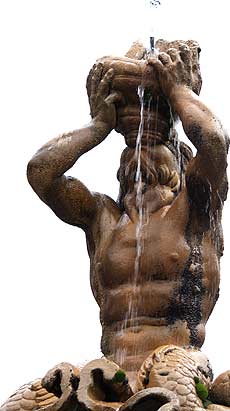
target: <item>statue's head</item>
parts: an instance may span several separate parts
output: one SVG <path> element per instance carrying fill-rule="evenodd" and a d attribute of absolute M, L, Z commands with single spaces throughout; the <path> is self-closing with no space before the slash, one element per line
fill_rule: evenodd
<path fill-rule="evenodd" d="M 144 145 L 140 153 L 140 166 L 141 178 L 146 191 L 149 188 L 155 188 L 158 184 L 169 188 L 173 195 L 172 198 L 178 194 L 184 182 L 184 175 L 188 164 L 193 157 L 193 154 L 191 148 L 183 142 L 179 142 L 175 131 L 174 139 L 163 144 L 161 143 L 149 147 Z M 133 148 L 127 147 L 122 153 L 120 161 L 120 166 L 117 175 L 120 185 L 119 196 L 117 201 L 121 209 L 124 209 L 124 205 L 123 200 L 126 195 L 134 190 L 138 166 L 138 158 L 137 151 Z"/>
<path fill-rule="evenodd" d="M 156 143 L 168 141 L 172 124 L 175 119 L 175 113 L 172 113 L 168 102 L 162 93 L 158 82 L 157 75 L 154 70 L 154 67 L 149 64 L 147 60 L 149 53 L 143 45 L 137 42 L 133 44 L 125 57 L 116 57 L 110 56 L 99 59 L 90 71 L 87 81 L 87 89 L 88 95 L 90 98 L 92 78 L 99 63 L 101 67 L 101 77 L 97 77 L 98 84 L 105 73 L 108 69 L 113 68 L 114 74 L 111 87 L 111 91 L 115 90 L 121 93 L 123 97 L 122 103 L 117 104 L 117 118 L 116 131 L 124 135 L 126 143 L 129 147 L 135 147 L 140 121 L 140 99 L 138 95 L 138 89 L 140 85 L 144 88 L 143 107 L 144 128 L 142 138 L 143 143 L 148 137 L 148 142 Z M 202 83 L 199 62 L 200 49 L 198 43 L 192 40 L 185 41 L 177 40 L 171 42 L 159 39 L 156 43 L 156 49 L 160 52 L 166 52 L 170 49 L 177 49 L 181 54 L 186 53 L 186 59 L 185 63 L 186 69 L 183 81 L 190 88 L 199 95 Z"/>

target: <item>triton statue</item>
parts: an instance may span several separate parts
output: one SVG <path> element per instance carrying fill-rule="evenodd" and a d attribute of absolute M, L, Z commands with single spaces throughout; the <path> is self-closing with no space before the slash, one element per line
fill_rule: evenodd
<path fill-rule="evenodd" d="M 114 390 L 100 371 L 104 367 L 95 365 L 91 375 L 97 388 L 92 397 L 107 402 L 117 401 L 124 402 L 121 410 L 134 408 L 138 401 L 131 394 L 146 388 L 145 398 L 155 398 L 156 404 L 151 409 L 165 409 L 163 404 L 171 403 L 169 410 L 198 410 L 209 405 L 208 393 L 199 398 L 197 384 L 208 386 L 211 382 L 211 372 L 209 366 L 200 364 L 199 353 L 205 337 L 205 325 L 218 298 L 220 269 L 219 263 L 223 250 L 221 223 L 222 208 L 227 194 L 227 183 L 226 174 L 228 139 L 219 121 L 198 97 L 201 87 L 201 78 L 199 64 L 199 45 L 193 41 L 176 41 L 171 43 L 161 40 L 156 43 L 159 54 L 147 53 L 143 46 L 135 43 L 124 58 L 107 57 L 98 60 L 90 72 L 87 84 L 92 119 L 90 123 L 82 128 L 62 135 L 48 142 L 35 155 L 28 164 L 28 180 L 40 199 L 49 206 L 60 219 L 85 231 L 89 255 L 92 291 L 99 306 L 102 329 L 101 349 L 106 358 L 99 361 L 111 361 L 124 370 L 130 381 L 130 386 L 125 378 L 118 381 L 119 391 Z M 125 137 L 127 148 L 122 152 L 118 176 L 120 191 L 117 202 L 106 195 L 90 192 L 82 182 L 65 174 L 81 156 L 102 142 L 114 128 Z M 163 357 L 174 351 L 193 370 L 176 378 L 170 371 L 176 363 L 174 353 L 170 365 Z M 86 377 L 72 370 L 70 374 L 78 387 L 80 377 L 80 388 L 75 390 L 78 404 L 83 402 L 87 408 L 97 410 L 97 405 L 88 404 L 82 381 Z M 178 117 L 181 121 L 186 135 L 196 149 L 195 157 L 187 145 L 179 141 L 173 126 Z M 64 391 L 56 389 L 58 370 L 42 385 L 59 399 Z M 167 381 L 151 377 L 154 369 L 160 370 L 162 376 L 169 376 Z M 142 111 L 137 93 L 138 86 L 142 87 Z M 176 390 L 176 382 L 182 379 L 183 387 L 187 385 L 187 389 Z M 162 403 L 157 392 L 151 387 L 162 387 Z M 101 397 L 97 392 L 104 392 L 102 386 L 111 393 Z M 109 381 L 115 383 L 116 366 Z M 139 157 L 136 146 L 138 134 L 140 138 Z M 52 396 L 51 411 L 55 409 Z M 141 196 L 141 210 L 137 197 Z M 30 386 L 27 397 L 34 390 Z M 157 368 L 156 361 L 164 365 Z"/>

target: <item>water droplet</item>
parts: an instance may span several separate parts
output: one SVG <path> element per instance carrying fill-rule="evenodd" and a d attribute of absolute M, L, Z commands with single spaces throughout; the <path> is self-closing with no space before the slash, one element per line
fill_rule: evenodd
<path fill-rule="evenodd" d="M 158 7 L 160 4 L 161 6 L 161 4 L 160 0 L 150 0 L 150 5 L 154 7 Z"/>

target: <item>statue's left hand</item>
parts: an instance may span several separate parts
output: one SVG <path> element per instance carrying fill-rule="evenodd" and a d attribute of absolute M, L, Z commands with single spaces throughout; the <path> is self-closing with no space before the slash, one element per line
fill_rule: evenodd
<path fill-rule="evenodd" d="M 170 99 L 171 93 L 175 91 L 177 87 L 184 86 L 193 90 L 197 94 L 199 94 L 201 86 L 201 81 L 199 65 L 199 48 L 196 46 L 192 47 L 183 42 L 179 42 L 178 48 L 170 48 L 165 52 L 161 52 L 156 56 L 152 56 L 148 59 L 148 63 L 153 66 L 153 67 L 156 72 L 160 87 L 165 97 Z"/>
<path fill-rule="evenodd" d="M 114 71 L 111 67 L 102 77 L 102 65 L 99 63 L 95 69 L 91 81 L 91 93 L 89 98 L 90 102 L 91 114 L 94 126 L 101 133 L 107 135 L 111 130 L 115 128 L 116 124 L 116 110 L 115 103 L 118 103 L 122 98 L 121 94 L 115 91 L 111 92 L 111 85 L 114 74 Z"/>

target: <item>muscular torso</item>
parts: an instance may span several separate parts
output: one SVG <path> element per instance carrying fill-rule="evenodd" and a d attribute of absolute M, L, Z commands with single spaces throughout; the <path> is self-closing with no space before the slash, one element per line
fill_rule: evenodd
<path fill-rule="evenodd" d="M 127 214 L 121 214 L 112 200 L 106 199 L 100 218 L 100 234 L 94 242 L 95 249 L 90 253 L 91 261 L 91 282 L 93 291 L 100 308 L 101 321 L 103 330 L 102 339 L 102 350 L 105 355 L 113 359 L 127 370 L 136 370 L 149 353 L 156 347 L 164 344 L 175 343 L 179 345 L 191 345 L 201 346 L 205 335 L 204 326 L 213 308 L 217 297 L 219 285 L 219 264 L 216 250 L 211 238 L 211 229 L 202 234 L 194 232 L 190 218 L 187 198 L 185 193 L 181 193 L 171 206 L 163 207 L 150 215 L 143 225 L 141 231 L 141 241 L 137 241 L 137 227 L 138 221 L 131 221 Z M 140 258 L 137 257 L 137 250 L 139 246 Z"/>

